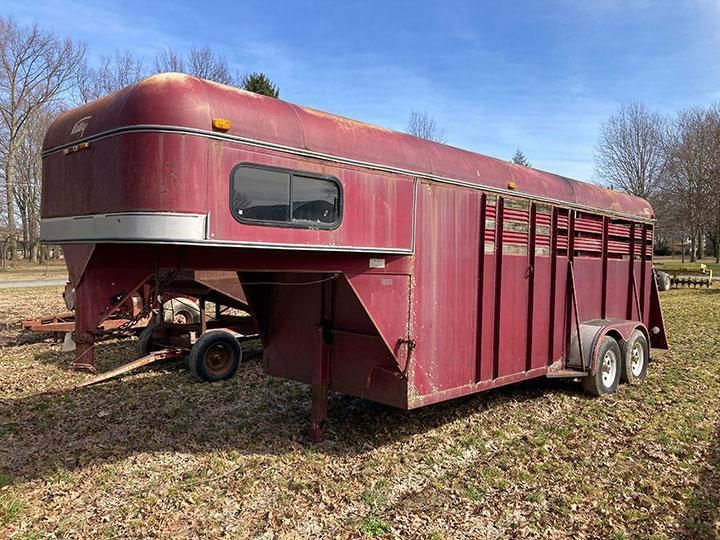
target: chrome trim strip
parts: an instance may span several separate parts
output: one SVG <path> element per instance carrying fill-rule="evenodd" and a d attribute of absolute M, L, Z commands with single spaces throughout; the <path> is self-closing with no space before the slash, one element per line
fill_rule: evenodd
<path fill-rule="evenodd" d="M 412 218 L 412 231 L 411 244 L 413 253 L 415 252 L 416 242 L 417 215 L 417 208 L 419 192 L 420 181 L 418 178 L 414 178 L 413 193 Z"/>
<path fill-rule="evenodd" d="M 511 197 L 521 198 L 576 210 L 588 211 L 598 214 L 619 217 L 640 222 L 653 223 L 657 220 L 650 218 L 646 218 L 633 214 L 594 207 L 553 198 L 529 194 L 426 173 L 338 156 L 315 151 L 288 146 L 235 135 L 187 127 L 149 124 L 141 124 L 112 129 L 65 144 L 56 146 L 43 151 L 41 155 L 43 158 L 55 153 L 84 142 L 93 142 L 120 134 L 129 133 L 155 132 L 180 134 L 204 137 L 212 139 L 237 142 L 257 147 L 277 150 L 298 155 L 340 163 L 364 167 L 385 172 L 397 173 L 436 181 L 442 183 L 470 188 Z"/>
<path fill-rule="evenodd" d="M 122 212 L 120 213 L 98 214 L 45 219 L 40 221 L 40 236 L 42 241 L 48 243 L 63 243 L 67 242 L 133 240 L 170 242 L 175 241 L 202 241 L 206 239 L 207 215 L 201 214 L 162 212 Z"/>
<path fill-rule="evenodd" d="M 82 243 L 149 243 L 225 247 L 261 248 L 291 250 L 302 250 L 344 252 L 356 252 L 398 255 L 412 255 L 412 249 L 364 246 L 349 246 L 240 241 L 207 239 L 208 216 L 203 214 L 190 214 L 159 212 L 127 212 L 121 213 L 101 214 L 44 219 L 40 223 L 42 242 L 49 244 Z"/>

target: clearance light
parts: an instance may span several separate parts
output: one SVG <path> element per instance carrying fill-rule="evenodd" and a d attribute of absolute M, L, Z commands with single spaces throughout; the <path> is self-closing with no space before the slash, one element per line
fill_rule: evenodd
<path fill-rule="evenodd" d="M 62 154 L 66 155 L 77 152 L 79 151 L 88 149 L 90 147 L 90 143 L 86 142 L 64 149 Z"/>
<path fill-rule="evenodd" d="M 517 188 L 517 186 L 515 182 L 513 181 L 509 181 L 507 184 L 507 188 L 511 190 L 516 190 Z"/>
<path fill-rule="evenodd" d="M 229 119 L 221 118 L 214 118 L 212 121 L 212 125 L 214 129 L 221 131 L 228 131 L 231 126 L 231 122 Z"/>

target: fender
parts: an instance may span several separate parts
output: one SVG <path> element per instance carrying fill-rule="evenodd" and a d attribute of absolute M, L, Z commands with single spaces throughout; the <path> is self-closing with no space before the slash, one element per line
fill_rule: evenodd
<path fill-rule="evenodd" d="M 623 353 L 625 344 L 630 338 L 634 330 L 639 329 L 650 344 L 650 337 L 647 329 L 641 322 L 622 319 L 597 319 L 580 323 L 579 341 L 584 359 L 584 365 L 590 367 L 590 375 L 594 375 L 597 367 L 593 361 L 597 354 L 602 338 L 609 335 L 617 340 Z M 577 344 L 579 335 L 574 334 L 571 339 L 571 344 L 568 361 L 574 365 L 581 365 Z"/>

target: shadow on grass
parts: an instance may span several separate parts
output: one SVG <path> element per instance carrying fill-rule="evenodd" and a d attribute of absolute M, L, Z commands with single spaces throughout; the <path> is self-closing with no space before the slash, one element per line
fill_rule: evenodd
<path fill-rule="evenodd" d="M 706 461 L 700 472 L 699 485 L 688 501 L 688 511 L 683 523 L 684 527 L 683 537 L 696 539 L 715 539 L 720 538 L 720 422 L 716 427 L 715 435 L 707 455 Z"/>
<path fill-rule="evenodd" d="M 0 472 L 15 481 L 41 478 L 56 471 L 71 470 L 91 464 L 111 463 L 143 452 L 173 452 L 204 453 L 216 451 L 238 452 L 244 454 L 282 454 L 308 446 L 306 434 L 309 423 L 310 391 L 306 385 L 264 375 L 256 358 L 243 364 L 234 380 L 211 384 L 197 382 L 177 362 L 131 377 L 92 387 L 50 395 L 33 395 L 0 401 Z M 490 410 L 507 401 L 522 401 L 557 392 L 579 393 L 577 387 L 566 381 L 539 379 L 410 411 L 406 411 L 343 395 L 332 395 L 330 402 L 330 426 L 327 440 L 316 451 L 337 455 L 358 455 L 374 448 L 401 440 L 484 410 Z M 134 341 L 107 343 L 100 358 L 127 357 Z M 68 353 L 45 353 L 41 361 L 67 365 Z M 104 370 L 116 366 L 103 365 Z"/>

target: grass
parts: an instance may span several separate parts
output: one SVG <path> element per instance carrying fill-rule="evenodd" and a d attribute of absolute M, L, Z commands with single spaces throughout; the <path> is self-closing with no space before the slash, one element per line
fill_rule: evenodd
<path fill-rule="evenodd" d="M 29 506 L 24 501 L 10 494 L 2 494 L 0 497 L 0 525 L 4 526 L 18 519 L 27 508 Z"/>
<path fill-rule="evenodd" d="M 325 443 L 312 447 L 306 439 L 310 393 L 305 385 L 263 376 L 254 343 L 236 379 L 213 385 L 195 382 L 178 361 L 96 387 L 70 393 L 38 394 L 87 377 L 67 370 L 71 356 L 50 340 L 23 338 L 12 321 L 61 307 L 60 287 L 0 291 L 0 537 L 20 538 L 250 537 L 349 538 L 366 537 L 461 538 L 551 537 L 600 538 L 719 538 L 720 526 L 720 289 L 679 289 L 660 294 L 673 350 L 652 360 L 647 380 L 603 399 L 590 399 L 571 381 L 538 380 L 407 412 L 336 394 L 330 402 L 330 436 Z M 102 342 L 97 349 L 99 367 L 105 370 L 133 358 L 133 339 Z"/>
<path fill-rule="evenodd" d="M 374 517 L 369 517 L 364 520 L 360 529 L 365 535 L 372 537 L 383 536 L 390 532 L 390 528 L 388 524 L 383 521 L 382 519 Z"/>
<path fill-rule="evenodd" d="M 64 260 L 52 260 L 45 264 L 37 264 L 22 260 L 20 261 L 8 261 L 6 269 L 0 271 L 0 282 L 27 280 L 66 279 L 68 275 Z"/>

